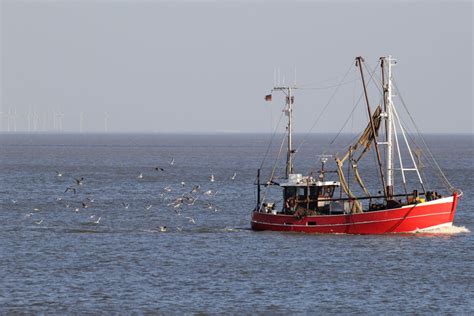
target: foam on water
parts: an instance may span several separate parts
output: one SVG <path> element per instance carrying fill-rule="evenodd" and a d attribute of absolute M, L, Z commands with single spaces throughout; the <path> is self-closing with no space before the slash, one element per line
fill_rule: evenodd
<path fill-rule="evenodd" d="M 425 233 L 429 234 L 450 235 L 468 233 L 470 233 L 470 230 L 464 226 L 447 225 L 445 226 L 440 226 L 435 228 L 422 230 L 418 230 L 414 233 L 420 233 L 425 234 Z"/>

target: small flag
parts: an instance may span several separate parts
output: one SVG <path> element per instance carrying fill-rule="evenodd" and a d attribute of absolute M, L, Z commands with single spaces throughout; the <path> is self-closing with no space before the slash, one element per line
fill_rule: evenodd
<path fill-rule="evenodd" d="M 270 94 L 265 96 L 265 101 L 272 101 L 272 95 Z"/>

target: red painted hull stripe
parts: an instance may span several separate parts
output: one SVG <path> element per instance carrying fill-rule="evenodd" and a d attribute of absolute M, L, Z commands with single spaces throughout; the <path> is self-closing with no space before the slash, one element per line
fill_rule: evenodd
<path fill-rule="evenodd" d="M 405 220 L 413 218 L 442 215 L 447 214 L 451 214 L 451 212 L 443 212 L 439 213 L 435 213 L 429 214 L 417 215 L 406 217 L 390 218 L 390 219 L 370 221 L 357 222 L 353 222 L 337 224 L 306 225 L 290 224 L 291 225 L 285 224 L 279 224 L 275 223 L 263 222 L 252 220 L 252 223 L 259 224 L 275 226 L 296 227 L 325 227 L 344 226 L 364 224 L 368 224 L 384 222 L 395 221 L 404 219 Z"/>

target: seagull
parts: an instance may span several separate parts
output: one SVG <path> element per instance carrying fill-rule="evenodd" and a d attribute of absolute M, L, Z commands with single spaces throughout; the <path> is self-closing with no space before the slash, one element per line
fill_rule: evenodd
<path fill-rule="evenodd" d="M 75 179 L 77 185 L 83 185 L 83 181 L 86 179 L 83 177 L 82 177 L 79 179 L 74 178 L 74 181 Z"/>
<path fill-rule="evenodd" d="M 159 228 L 160 232 L 166 232 L 167 230 L 167 226 L 160 226 Z"/>
<path fill-rule="evenodd" d="M 75 193 L 76 195 L 76 188 L 70 187 L 69 187 L 63 192 L 66 193 L 69 191 L 72 191 L 74 195 Z"/>
<path fill-rule="evenodd" d="M 187 196 L 185 200 L 187 205 L 190 206 L 194 205 L 196 201 L 199 198 L 188 197 Z"/>
<path fill-rule="evenodd" d="M 191 217 L 184 217 L 189 220 L 190 223 L 196 224 L 195 220 Z"/>
<path fill-rule="evenodd" d="M 233 175 L 231 178 L 231 180 L 235 180 L 235 179 L 237 175 L 237 174 L 235 171 Z"/>
<path fill-rule="evenodd" d="M 181 184 L 183 187 L 187 184 L 183 181 L 182 180 Z"/>
<path fill-rule="evenodd" d="M 84 202 L 82 202 L 82 208 L 88 208 L 89 206 Z"/>
<path fill-rule="evenodd" d="M 164 169 L 160 167 L 155 167 L 155 170 L 158 171 L 164 171 Z"/>
<path fill-rule="evenodd" d="M 35 221 L 35 224 L 39 225 L 44 221 L 43 217 L 41 220 L 37 221 Z"/>
<path fill-rule="evenodd" d="M 200 188 L 200 186 L 199 185 L 195 185 L 192 189 L 190 193 L 196 193 Z"/>
<path fill-rule="evenodd" d="M 75 212 L 79 212 L 80 209 L 77 207 L 73 210 L 75 210 Z"/>
<path fill-rule="evenodd" d="M 174 165 L 175 160 L 173 157 L 169 163 L 170 165 Z"/>
<path fill-rule="evenodd" d="M 210 202 L 206 202 L 205 206 L 207 207 L 205 208 L 212 209 L 214 208 L 212 204 Z"/>
<path fill-rule="evenodd" d="M 25 214 L 25 218 L 28 217 L 32 217 L 30 216 L 34 215 L 34 213 L 29 213 Z"/>
<path fill-rule="evenodd" d="M 62 197 L 58 197 L 57 196 L 56 201 L 61 201 L 64 199 Z"/>
<path fill-rule="evenodd" d="M 209 196 L 215 196 L 217 193 L 217 191 L 216 191 L 209 190 L 205 192 L 202 194 Z"/>
<path fill-rule="evenodd" d="M 162 189 L 165 190 L 167 192 L 171 192 L 171 186 L 168 186 Z"/>
<path fill-rule="evenodd" d="M 63 173 L 59 171 L 55 171 L 57 175 L 57 177 L 62 177 L 63 175 Z"/>
<path fill-rule="evenodd" d="M 13 199 L 10 201 L 14 204 L 18 203 L 17 202 L 17 200 Z"/>
<path fill-rule="evenodd" d="M 129 208 L 129 203 L 121 202 L 123 203 L 121 203 L 124 208 L 127 209 Z"/>
<path fill-rule="evenodd" d="M 40 211 L 40 209 L 38 208 L 33 208 L 33 211 Z"/>
<path fill-rule="evenodd" d="M 137 178 L 140 179 L 144 178 L 143 177 L 143 173 L 140 173 Z"/>
<path fill-rule="evenodd" d="M 86 199 L 91 203 L 92 203 L 96 200 L 93 198 L 87 197 Z"/>
<path fill-rule="evenodd" d="M 178 226 L 176 227 L 177 231 L 182 231 L 182 227 L 180 226 Z"/>
<path fill-rule="evenodd" d="M 150 204 L 146 206 L 145 207 L 146 210 L 150 210 L 152 207 L 152 205 Z"/>
<path fill-rule="evenodd" d="M 209 177 L 210 182 L 214 182 L 215 180 L 214 176 L 212 173 Z"/>
<path fill-rule="evenodd" d="M 94 224 L 98 225 L 101 219 L 100 215 L 99 218 L 95 221 L 93 221 L 93 225 Z"/>

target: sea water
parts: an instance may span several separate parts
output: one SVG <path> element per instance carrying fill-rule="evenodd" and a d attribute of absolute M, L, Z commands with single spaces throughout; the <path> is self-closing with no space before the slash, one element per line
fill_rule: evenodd
<path fill-rule="evenodd" d="M 165 314 L 200 313 L 234 313 L 397 314 L 474 314 L 474 276 L 473 137 L 469 135 L 430 135 L 426 139 L 451 183 L 463 191 L 453 227 L 431 232 L 375 236 L 325 235 L 250 231 L 251 211 L 256 205 L 255 183 L 256 171 L 268 149 L 269 153 L 262 167 L 262 181 L 270 174 L 279 150 L 279 139 L 268 147 L 270 135 L 3 135 L 0 139 L 0 313 L 161 313 Z M 295 167 L 300 173 L 318 172 L 318 155 L 324 152 L 334 135 L 310 136 L 295 158 Z M 175 203 L 184 194 L 197 198 L 193 205 Z M 376 186 L 379 179 L 364 172 L 368 185 Z M 281 203 L 280 192 L 268 193 L 267 197 Z M 441 191 L 442 186 L 431 179 L 429 186 Z M 335 149 L 342 153 L 350 136 Z M 276 174 L 281 175 L 284 162 L 279 161 Z M 200 186 L 199 191 L 190 194 L 194 186 Z M 302 141 L 302 136 L 296 135 L 295 142 Z M 81 186 L 75 181 L 83 177 Z"/>

